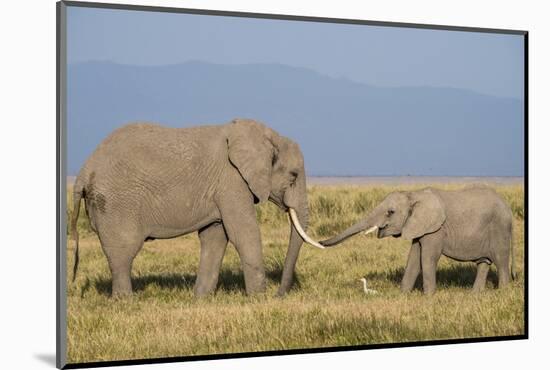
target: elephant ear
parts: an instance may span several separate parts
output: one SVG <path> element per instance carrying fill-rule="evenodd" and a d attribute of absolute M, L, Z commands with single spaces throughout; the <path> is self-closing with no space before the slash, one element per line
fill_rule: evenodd
<path fill-rule="evenodd" d="M 267 200 L 269 196 L 271 188 L 271 178 L 274 149 L 271 138 L 273 132 L 265 126 L 258 122 L 252 120 L 242 119 L 234 119 L 229 126 L 228 143 L 228 153 L 230 162 L 236 167 L 251 191 L 260 202 Z"/>
<path fill-rule="evenodd" d="M 409 216 L 406 221 L 402 233 L 402 237 L 411 240 L 436 231 L 439 230 L 445 221 L 446 217 L 444 208 L 439 196 L 429 189 L 409 193 L 410 207 Z"/>

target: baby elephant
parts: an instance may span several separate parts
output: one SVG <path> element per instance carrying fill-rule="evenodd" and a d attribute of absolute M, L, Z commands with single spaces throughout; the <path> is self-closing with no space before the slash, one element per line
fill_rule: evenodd
<path fill-rule="evenodd" d="M 411 291 L 420 272 L 423 276 L 423 289 L 426 294 L 433 294 L 436 286 L 436 266 L 441 255 L 460 261 L 472 261 L 477 263 L 477 274 L 474 285 L 474 291 L 482 291 L 485 286 L 490 264 L 495 263 L 498 271 L 499 287 L 505 287 L 510 281 L 510 254 L 512 258 L 511 263 L 512 278 L 515 278 L 513 252 L 511 255 L 512 230 L 512 213 L 510 208 L 498 194 L 490 188 L 477 186 L 455 191 L 446 191 L 430 188 L 409 192 L 392 192 L 365 218 L 349 228 L 339 235 L 319 243 L 326 246 L 333 246 L 362 231 L 375 232 L 378 238 L 393 236 L 413 240 L 401 286 L 403 292 Z"/>

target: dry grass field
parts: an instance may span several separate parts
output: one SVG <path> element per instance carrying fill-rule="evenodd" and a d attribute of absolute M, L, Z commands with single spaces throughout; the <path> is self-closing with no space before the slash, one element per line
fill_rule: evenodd
<path fill-rule="evenodd" d="M 434 296 L 422 296 L 419 278 L 416 290 L 409 294 L 400 293 L 399 284 L 407 258 L 409 242 L 400 239 L 357 236 L 332 249 L 320 250 L 304 245 L 296 268 L 297 282 L 287 297 L 281 299 L 274 296 L 278 286 L 289 234 L 287 215 L 271 204 L 263 204 L 256 209 L 261 226 L 268 283 L 267 294 L 250 297 L 244 294 L 244 282 L 237 253 L 230 244 L 225 255 L 217 293 L 199 300 L 192 296 L 199 255 L 199 238 L 194 234 L 172 239 L 147 242 L 134 261 L 133 270 L 134 296 L 121 299 L 110 299 L 110 274 L 97 237 L 90 230 L 83 211 L 80 218 L 80 265 L 77 279 L 74 285 L 68 275 L 68 359 L 71 363 L 82 362 L 261 351 L 495 336 L 524 334 L 524 190 L 522 185 L 499 185 L 495 188 L 511 205 L 514 215 L 514 248 L 518 277 L 507 289 L 496 290 L 496 272 L 492 266 L 486 291 L 479 294 L 470 292 L 475 276 L 475 264 L 454 262 L 442 256 L 438 268 L 438 290 Z M 310 219 L 310 235 L 322 239 L 334 235 L 356 221 L 392 191 L 417 189 L 420 185 L 386 186 L 325 185 L 309 187 Z M 379 291 L 378 295 L 366 295 L 359 280 L 366 276 L 371 288 Z M 70 241 L 68 247 L 68 267 L 72 271 L 74 242 Z M 445 184 L 437 187 L 460 188 L 461 184 Z M 72 209 L 72 197 L 68 196 L 68 208 Z"/>

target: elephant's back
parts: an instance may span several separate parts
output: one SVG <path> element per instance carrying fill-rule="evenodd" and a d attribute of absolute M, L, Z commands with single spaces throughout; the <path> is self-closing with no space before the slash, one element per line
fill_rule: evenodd
<path fill-rule="evenodd" d="M 463 202 L 470 203 L 472 207 L 485 210 L 494 218 L 500 218 L 505 221 L 509 218 L 510 222 L 513 216 L 509 205 L 499 193 L 493 188 L 489 186 L 481 184 L 482 185 L 475 185 L 467 187 L 461 191 L 463 195 L 461 201 Z"/>
<path fill-rule="evenodd" d="M 166 145 L 166 140 L 174 140 L 176 136 L 183 136 L 179 133 L 182 129 L 166 127 L 151 123 L 130 123 L 115 130 L 100 143 L 92 156 L 112 156 L 139 155 L 143 153 L 149 154 L 154 151 L 162 151 L 162 147 Z"/>
<path fill-rule="evenodd" d="M 173 161 L 181 161 L 180 164 L 184 164 L 198 157 L 208 157 L 209 152 L 216 152 L 216 145 L 220 145 L 222 141 L 217 139 L 217 133 L 216 126 L 203 126 L 187 128 L 172 128 L 150 123 L 131 123 L 115 130 L 105 139 L 99 145 L 89 159 L 89 166 L 99 169 L 113 168 L 124 163 L 139 167 L 144 170 L 154 171 Z M 216 144 L 218 140 L 220 144 Z"/>
<path fill-rule="evenodd" d="M 511 224 L 513 216 L 510 207 L 506 202 L 493 188 L 483 185 L 478 185 L 474 186 L 469 186 L 461 190 L 455 190 L 445 191 L 439 190 L 438 193 L 445 203 L 447 212 L 447 216 L 451 218 L 454 224 L 459 225 L 464 235 L 470 235 L 474 238 L 481 233 L 491 224 L 495 224 L 506 225 Z"/>
<path fill-rule="evenodd" d="M 171 128 L 149 123 L 134 123 L 122 127 L 114 131 L 100 144 L 89 158 L 79 176 L 87 188 L 89 197 L 95 193 L 101 193 L 107 198 L 112 197 L 110 205 L 124 198 L 124 206 L 132 208 L 146 206 L 155 207 L 176 192 L 184 194 L 192 187 L 192 182 L 197 180 L 216 170 L 214 164 L 220 163 L 223 156 L 227 157 L 225 142 L 220 134 L 220 126 L 202 126 L 191 128 Z M 143 205 L 144 201 L 152 203 Z"/>

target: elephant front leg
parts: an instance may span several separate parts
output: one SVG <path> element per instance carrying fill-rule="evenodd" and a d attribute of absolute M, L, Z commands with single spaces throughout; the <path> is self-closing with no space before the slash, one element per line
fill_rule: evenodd
<path fill-rule="evenodd" d="M 436 271 L 438 262 L 441 256 L 442 252 L 441 248 L 437 242 L 429 238 L 427 238 L 421 242 L 421 263 L 423 279 L 423 287 L 424 293 L 430 295 L 435 293 L 436 287 Z"/>
<path fill-rule="evenodd" d="M 259 227 L 257 223 L 255 210 L 252 196 L 251 195 L 245 199 L 238 197 L 239 201 L 230 200 L 220 202 L 219 207 L 224 227 L 229 239 L 234 245 L 239 255 L 243 272 L 247 294 L 262 293 L 266 291 L 265 271 L 263 260 L 261 237 Z"/>
<path fill-rule="evenodd" d="M 412 243 L 408 258 L 408 259 L 403 278 L 401 284 L 401 291 L 405 293 L 410 292 L 413 288 L 421 269 L 421 257 L 420 244 L 417 239 Z"/>
<path fill-rule="evenodd" d="M 199 231 L 199 237 L 201 244 L 201 249 L 199 266 L 196 283 L 195 282 L 194 292 L 197 297 L 208 295 L 216 289 L 220 270 L 228 241 L 224 228 L 222 224 L 217 223 L 209 226 Z"/>

